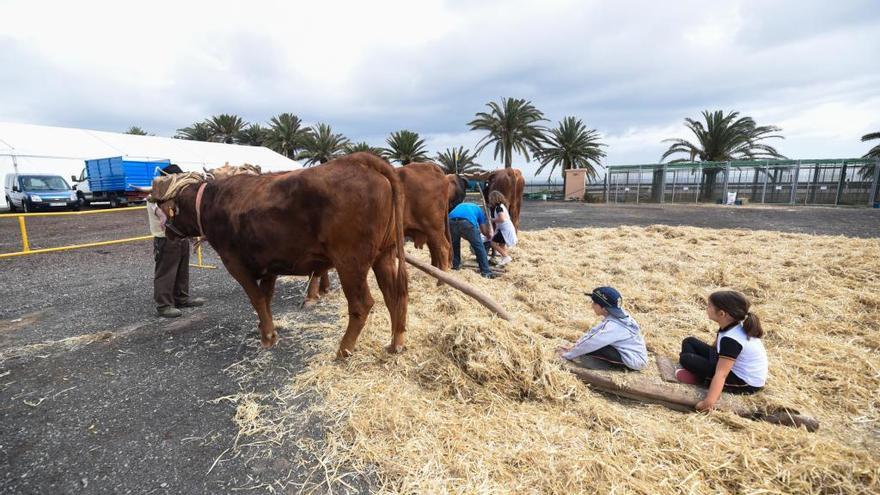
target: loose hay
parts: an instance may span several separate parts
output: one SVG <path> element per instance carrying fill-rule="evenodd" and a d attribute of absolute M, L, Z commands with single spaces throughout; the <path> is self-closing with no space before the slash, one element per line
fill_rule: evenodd
<path fill-rule="evenodd" d="M 654 226 L 643 228 L 525 231 L 502 278 L 488 281 L 464 269 L 460 276 L 494 296 L 517 318 L 512 324 L 493 317 L 475 302 L 411 269 L 407 350 L 399 356 L 387 355 L 381 348 L 389 338 L 390 321 L 374 283 L 377 302 L 354 356 L 341 363 L 332 359 L 346 320 L 345 300 L 338 292 L 331 296 L 339 305 L 340 324 L 326 332 L 322 353 L 280 395 L 316 390 L 323 399 L 312 404 L 310 412 L 332 419 L 318 455 L 325 469 L 375 472 L 383 492 L 404 493 L 761 493 L 877 493 L 880 489 L 880 413 L 877 402 L 880 391 L 880 303 L 880 241 L 821 236 Z M 704 313 L 707 294 L 726 286 L 748 294 L 768 333 L 764 340 L 771 361 L 769 383 L 764 393 L 745 399 L 758 407 L 790 406 L 821 420 L 818 434 L 746 420 L 728 413 L 682 414 L 654 406 L 618 400 L 589 390 L 553 360 L 553 349 L 565 340 L 574 340 L 594 321 L 583 292 L 603 284 L 617 286 L 656 353 L 676 356 L 681 338 L 692 334 L 711 341 L 714 330 Z"/>

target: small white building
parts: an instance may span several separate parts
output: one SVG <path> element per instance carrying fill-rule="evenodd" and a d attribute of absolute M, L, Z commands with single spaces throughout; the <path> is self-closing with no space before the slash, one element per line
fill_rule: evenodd
<path fill-rule="evenodd" d="M 85 160 L 123 156 L 140 159 L 167 159 L 188 171 L 192 171 L 221 166 L 227 163 L 234 165 L 248 163 L 261 166 L 264 171 L 280 171 L 301 168 L 299 163 L 264 147 L 194 141 L 154 136 L 142 136 L 92 130 L 0 122 L 0 182 L 7 173 L 42 173 L 62 176 L 69 183 L 71 176 L 80 176 Z M 0 193 L 0 207 L 7 208 L 5 196 Z"/>

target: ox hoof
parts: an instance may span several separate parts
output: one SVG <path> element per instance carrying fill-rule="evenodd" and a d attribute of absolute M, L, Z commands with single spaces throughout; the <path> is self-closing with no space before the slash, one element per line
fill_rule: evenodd
<path fill-rule="evenodd" d="M 394 354 L 398 354 L 403 352 L 405 348 L 405 346 L 401 345 L 393 345 L 393 344 L 385 347 L 386 351 L 389 353 Z"/>
<path fill-rule="evenodd" d="M 278 338 L 277 332 L 273 331 L 271 335 L 267 338 L 261 337 L 261 346 L 265 349 L 271 348 L 277 342 Z"/>
<path fill-rule="evenodd" d="M 341 348 L 337 351 L 336 358 L 338 360 L 343 360 L 351 356 L 354 353 L 350 350 Z"/>
<path fill-rule="evenodd" d="M 314 299 L 305 299 L 303 303 L 303 308 L 310 308 L 316 305 L 318 300 Z"/>

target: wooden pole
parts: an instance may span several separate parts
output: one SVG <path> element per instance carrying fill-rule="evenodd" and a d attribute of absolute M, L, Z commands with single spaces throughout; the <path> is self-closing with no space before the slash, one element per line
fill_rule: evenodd
<path fill-rule="evenodd" d="M 415 258 L 408 253 L 405 256 L 407 262 L 420 270 L 458 290 L 466 294 L 503 319 L 511 322 L 513 319 L 502 307 L 489 296 L 478 289 L 470 285 L 435 267 L 425 263 Z"/>
<path fill-rule="evenodd" d="M 566 363 L 567 369 L 582 381 L 600 390 L 611 394 L 644 402 L 659 404 L 671 409 L 683 412 L 696 412 L 695 405 L 703 398 L 701 393 L 676 390 L 667 385 L 656 384 L 648 381 L 631 381 L 625 384 L 619 384 L 604 375 L 570 364 Z M 716 404 L 716 409 L 728 411 L 742 417 L 786 426 L 797 427 L 803 426 L 809 431 L 817 431 L 820 424 L 815 419 L 801 415 L 797 411 L 789 410 L 780 410 L 769 413 L 761 413 L 723 399 Z"/>

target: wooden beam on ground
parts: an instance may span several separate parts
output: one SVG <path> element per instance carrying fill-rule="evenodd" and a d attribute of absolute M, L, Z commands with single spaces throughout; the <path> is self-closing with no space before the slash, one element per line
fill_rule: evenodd
<path fill-rule="evenodd" d="M 510 314 L 503 309 L 500 305 L 489 296 L 478 289 L 429 264 L 423 262 L 406 253 L 406 261 L 415 267 L 433 277 L 468 295 L 503 319 L 509 321 L 513 320 Z"/>
<path fill-rule="evenodd" d="M 683 390 L 672 386 L 655 383 L 648 380 L 630 380 L 625 384 L 618 384 L 605 375 L 582 368 L 569 363 L 565 363 L 566 368 L 584 382 L 601 391 L 642 402 L 655 403 L 677 411 L 686 412 L 696 412 L 696 404 L 702 399 L 704 394 L 696 389 L 690 390 Z M 736 403 L 728 398 L 723 397 L 716 405 L 716 409 L 732 412 L 742 417 L 787 426 L 798 427 L 803 426 L 809 431 L 816 431 L 819 427 L 818 421 L 813 418 L 799 414 L 796 410 L 786 409 L 765 413 L 753 410 Z"/>

